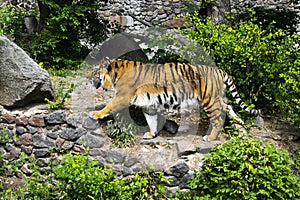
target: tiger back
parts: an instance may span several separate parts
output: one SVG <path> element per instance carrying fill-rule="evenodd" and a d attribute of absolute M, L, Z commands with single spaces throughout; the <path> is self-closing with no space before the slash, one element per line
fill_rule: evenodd
<path fill-rule="evenodd" d="M 150 131 L 144 134 L 144 138 L 149 139 L 157 136 L 163 125 L 159 120 L 158 116 L 161 110 L 166 109 L 175 109 L 190 108 L 200 104 L 210 119 L 210 125 L 207 134 L 202 139 L 209 141 L 216 139 L 223 125 L 226 113 L 241 123 L 244 122 L 236 116 L 231 106 L 226 104 L 224 96 L 225 85 L 226 83 L 233 97 L 239 105 L 247 111 L 254 115 L 259 115 L 261 111 L 248 109 L 239 96 L 231 78 L 224 72 L 218 68 L 201 65 L 195 65 L 180 63 L 150 64 L 144 64 L 140 62 L 117 59 L 99 65 L 93 73 L 93 81 L 96 88 L 101 86 L 105 89 L 115 88 L 115 97 L 102 110 L 93 112 L 94 118 L 101 119 L 108 115 L 119 111 L 128 106 L 133 105 L 144 108 L 144 115 L 149 126 Z"/>

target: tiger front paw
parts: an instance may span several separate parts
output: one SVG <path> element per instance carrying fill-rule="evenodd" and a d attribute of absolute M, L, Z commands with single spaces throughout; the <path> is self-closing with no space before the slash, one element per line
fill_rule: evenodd
<path fill-rule="evenodd" d="M 143 137 L 143 139 L 152 139 L 157 135 L 150 133 L 152 132 L 146 132 Z"/>
<path fill-rule="evenodd" d="M 106 117 L 107 116 L 109 115 L 107 114 L 106 114 L 101 111 L 94 111 L 92 115 L 92 118 L 97 119 L 102 119 Z"/>
<path fill-rule="evenodd" d="M 203 141 L 208 141 L 206 142 L 210 141 L 213 141 L 217 139 L 216 137 L 210 135 L 206 135 L 203 137 Z"/>

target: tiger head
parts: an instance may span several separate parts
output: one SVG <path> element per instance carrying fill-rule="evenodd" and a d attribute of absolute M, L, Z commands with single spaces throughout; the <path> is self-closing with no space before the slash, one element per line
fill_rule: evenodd
<path fill-rule="evenodd" d="M 114 61 L 115 60 L 104 59 L 106 60 L 101 60 L 93 70 L 87 76 L 88 78 L 92 80 L 94 86 L 97 90 L 100 86 L 101 87 L 106 90 L 114 87 L 116 80 L 115 74 L 112 69 L 112 66 L 111 66 Z"/>

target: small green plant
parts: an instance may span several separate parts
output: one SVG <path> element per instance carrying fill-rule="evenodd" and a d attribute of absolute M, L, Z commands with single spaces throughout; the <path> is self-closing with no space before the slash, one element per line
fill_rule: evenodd
<path fill-rule="evenodd" d="M 124 147 L 129 146 L 135 143 L 135 134 L 137 131 L 136 127 L 134 125 L 130 124 L 125 125 L 123 122 L 125 121 L 118 121 L 110 120 L 107 122 L 109 133 L 108 131 L 108 136 L 111 138 L 113 138 L 113 145 L 117 147 Z"/>
<path fill-rule="evenodd" d="M 63 107 L 64 107 L 65 103 L 66 100 L 71 97 L 71 93 L 73 92 L 75 86 L 73 83 L 69 86 L 67 86 L 67 83 L 61 80 L 60 80 L 57 86 L 56 93 L 55 97 L 56 95 L 55 101 L 52 101 L 46 98 L 45 99 L 46 103 L 47 101 L 47 107 L 50 109 L 59 109 Z M 67 88 L 68 87 L 70 88 Z"/>
<path fill-rule="evenodd" d="M 166 198 L 165 194 L 165 184 L 169 181 L 165 180 L 164 176 L 162 172 L 151 172 L 147 171 L 143 173 L 138 173 L 133 176 L 134 177 L 125 178 L 125 186 L 123 187 L 124 191 L 123 193 L 124 195 L 123 199 L 155 199 Z"/>
<path fill-rule="evenodd" d="M 195 172 L 194 177 L 189 184 L 190 188 L 201 197 L 213 197 L 210 199 L 298 199 L 300 196 L 300 181 L 291 171 L 291 163 L 287 150 L 277 150 L 275 146 L 269 142 L 265 143 L 258 139 L 250 135 L 246 135 L 242 137 L 234 137 L 229 141 L 223 144 L 216 146 L 204 159 L 203 166 L 199 172 Z"/>

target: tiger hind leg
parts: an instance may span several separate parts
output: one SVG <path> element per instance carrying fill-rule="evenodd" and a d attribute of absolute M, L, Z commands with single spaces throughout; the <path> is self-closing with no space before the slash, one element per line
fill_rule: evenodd
<path fill-rule="evenodd" d="M 163 128 L 166 121 L 165 117 L 163 115 L 156 113 L 144 112 L 144 115 L 150 130 L 150 131 L 145 133 L 143 137 L 145 139 L 151 139 L 157 136 L 160 130 Z"/>
<path fill-rule="evenodd" d="M 209 141 L 216 140 L 223 126 L 225 121 L 226 113 L 220 109 L 216 109 L 210 114 L 209 115 L 210 119 L 210 123 L 209 128 L 206 134 L 203 138 L 204 141 Z"/>

